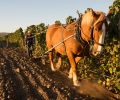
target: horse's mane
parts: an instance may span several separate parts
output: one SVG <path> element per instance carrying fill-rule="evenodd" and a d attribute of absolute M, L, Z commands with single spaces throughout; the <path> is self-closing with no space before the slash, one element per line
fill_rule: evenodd
<path fill-rule="evenodd" d="M 71 29 L 75 28 L 76 24 L 76 22 L 73 22 L 69 24 L 66 26 L 66 29 Z"/>

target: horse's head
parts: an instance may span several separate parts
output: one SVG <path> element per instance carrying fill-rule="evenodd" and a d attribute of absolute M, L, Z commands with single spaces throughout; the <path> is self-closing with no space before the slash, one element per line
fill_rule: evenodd
<path fill-rule="evenodd" d="M 104 44 L 104 40 L 106 32 L 106 28 L 105 23 L 99 23 L 101 24 L 99 28 L 98 26 L 96 30 L 96 28 L 93 29 L 93 34 L 92 32 L 93 36 L 93 41 L 92 39 L 93 43 L 93 46 L 91 50 L 93 55 L 96 56 L 100 54 L 101 54 L 101 53 L 103 49 Z"/>
<path fill-rule="evenodd" d="M 102 12 L 96 12 L 91 9 L 85 13 L 82 18 L 81 26 L 82 30 L 82 35 L 83 39 L 84 39 L 89 42 L 92 42 L 92 47 L 91 51 L 94 56 L 96 56 L 101 53 L 103 49 L 102 49 L 104 44 L 104 40 L 106 31 L 105 20 L 106 18 L 104 13 Z"/>

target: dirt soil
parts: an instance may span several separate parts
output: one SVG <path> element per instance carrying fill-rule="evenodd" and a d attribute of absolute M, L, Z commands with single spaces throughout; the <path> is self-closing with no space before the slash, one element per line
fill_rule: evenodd
<path fill-rule="evenodd" d="M 120 96 L 118 94 L 114 94 L 109 91 L 108 91 L 103 87 L 89 80 L 81 80 L 81 86 L 77 87 L 73 86 L 72 80 L 68 79 L 67 74 L 61 71 L 52 72 L 50 68 L 50 65 L 47 57 L 45 60 L 45 64 L 43 64 L 41 59 L 32 59 L 28 57 L 24 51 L 22 51 L 18 48 L 0 48 L 0 100 L 120 100 Z"/>

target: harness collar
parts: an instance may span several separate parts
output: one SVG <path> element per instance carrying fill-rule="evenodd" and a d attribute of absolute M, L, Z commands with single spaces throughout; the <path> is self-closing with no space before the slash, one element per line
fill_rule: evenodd
<path fill-rule="evenodd" d="M 78 42 L 80 42 L 83 46 L 87 44 L 89 43 L 83 39 L 81 35 L 81 31 L 79 27 L 79 25 L 76 29 L 75 38 Z"/>
<path fill-rule="evenodd" d="M 76 22 L 77 26 L 76 30 L 74 31 L 76 31 L 75 35 L 75 39 L 79 42 L 84 46 L 89 43 L 83 39 L 81 35 L 81 30 L 80 26 L 81 28 L 82 15 L 82 14 L 77 11 L 77 12 L 79 16 L 79 17 Z"/>

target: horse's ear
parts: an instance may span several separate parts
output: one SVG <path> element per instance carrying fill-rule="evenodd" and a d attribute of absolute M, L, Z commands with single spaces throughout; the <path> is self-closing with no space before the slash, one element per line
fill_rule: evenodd
<path fill-rule="evenodd" d="M 94 10 L 92 9 L 90 10 L 94 16 L 97 16 Z"/>
<path fill-rule="evenodd" d="M 87 11 L 93 11 L 93 9 L 91 8 L 87 8 Z"/>
<path fill-rule="evenodd" d="M 80 19 L 81 15 L 82 17 L 82 13 L 79 13 L 78 9 L 77 11 L 77 13 Z"/>

